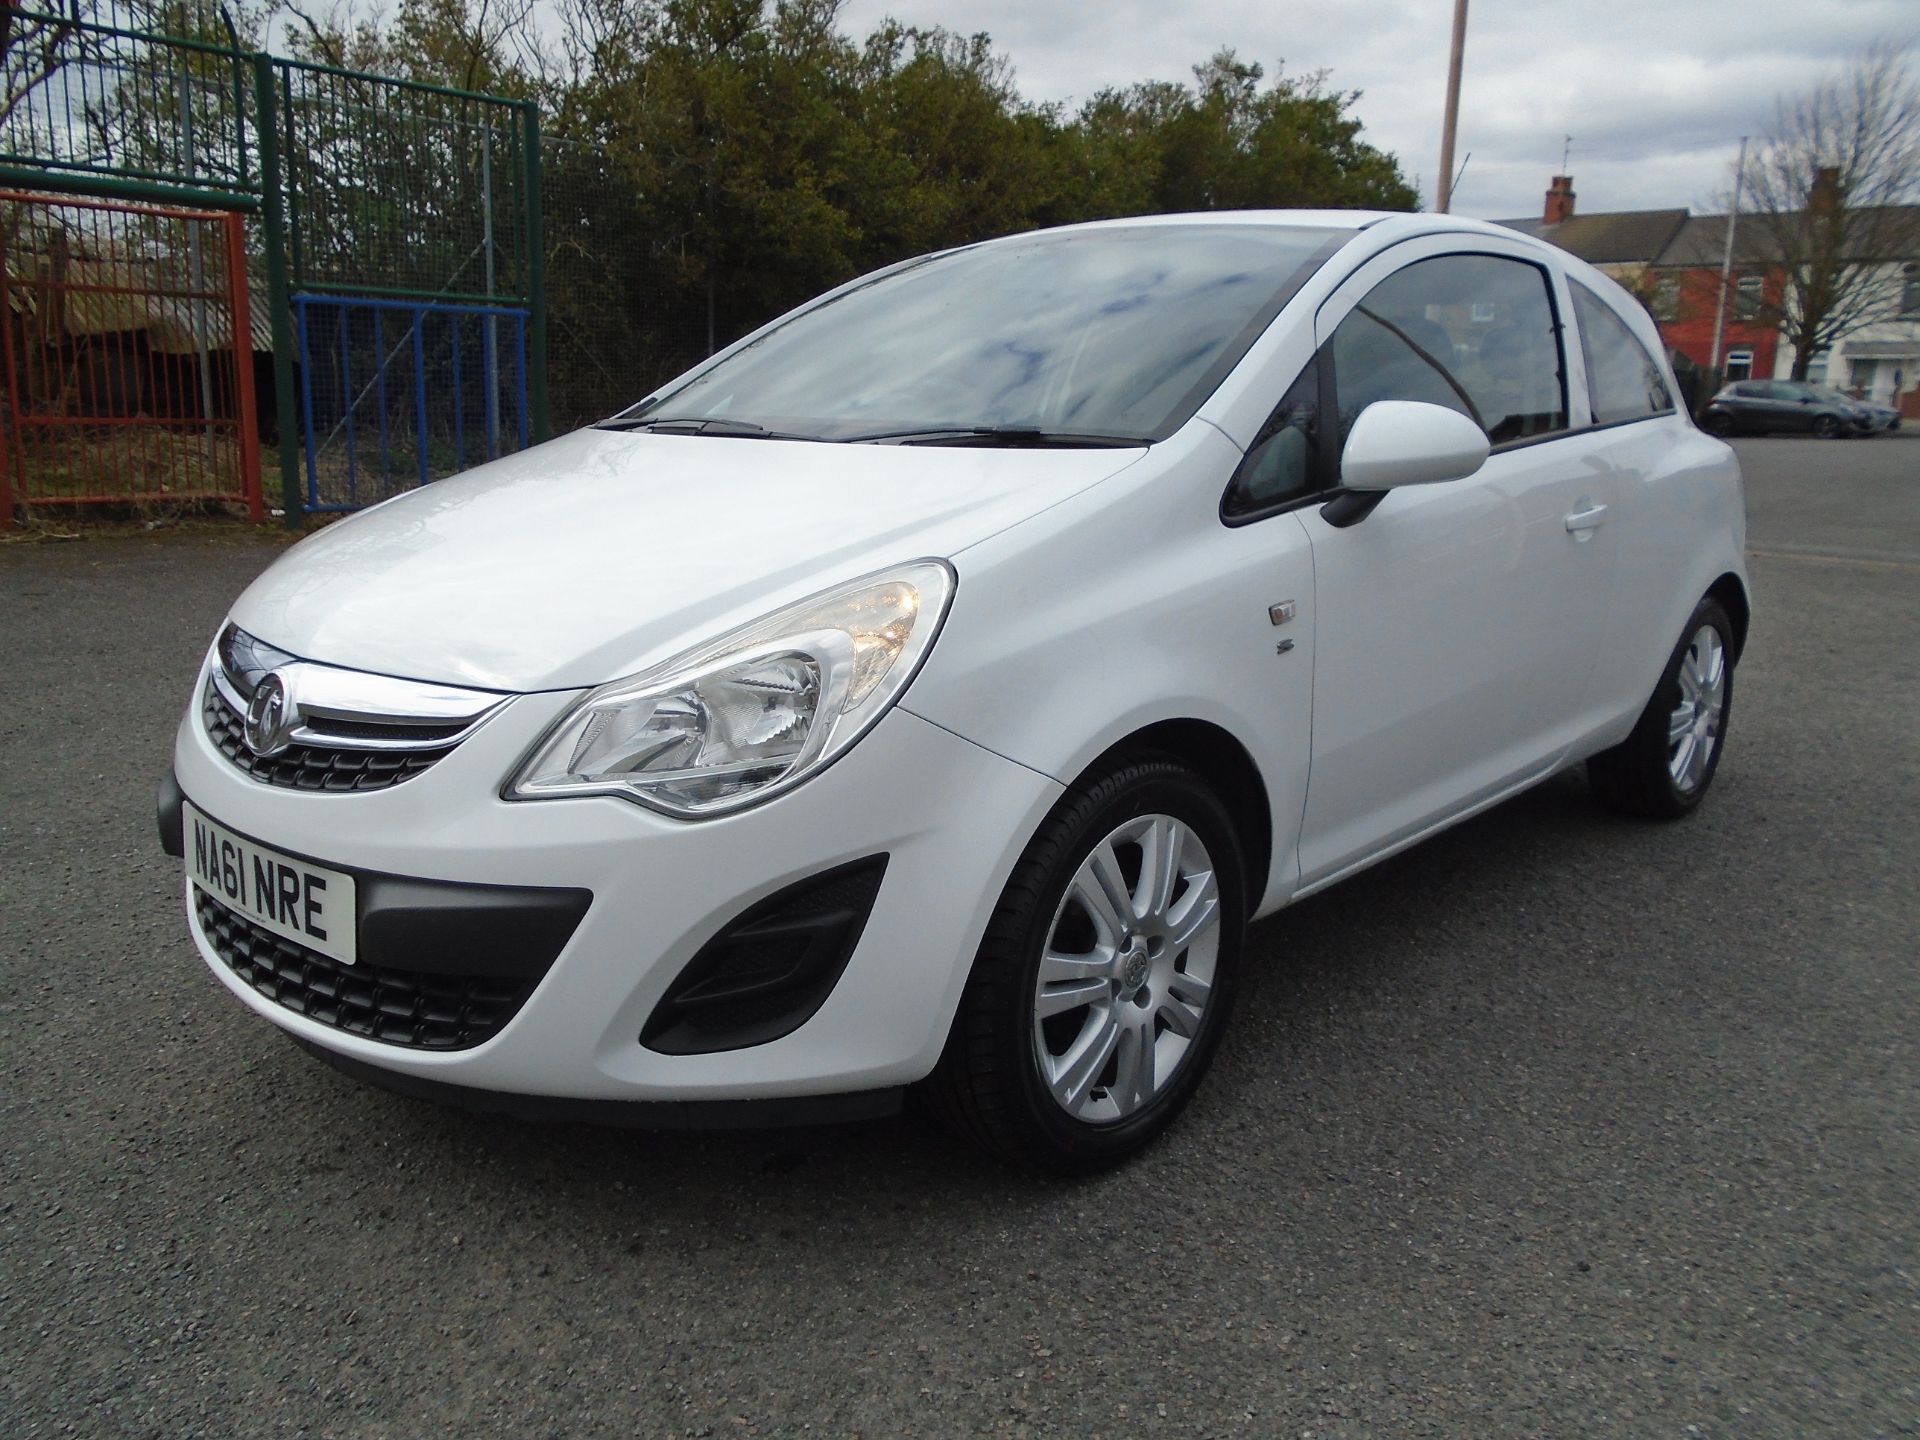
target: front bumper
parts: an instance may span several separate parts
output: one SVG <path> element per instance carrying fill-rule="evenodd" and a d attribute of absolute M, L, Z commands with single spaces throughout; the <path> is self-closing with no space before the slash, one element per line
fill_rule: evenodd
<path fill-rule="evenodd" d="M 375 880 L 361 887 L 360 943 L 391 946 L 380 917 L 383 896 L 438 896 L 449 906 L 493 886 L 500 895 L 590 894 L 592 898 L 525 1001 L 497 1033 L 470 1048 L 434 1052 L 347 1033 L 283 1007 L 248 984 L 216 953 L 187 893 L 190 931 L 211 969 L 236 997 L 313 1049 L 429 1087 L 592 1101 L 710 1102 L 856 1094 L 922 1079 L 938 1058 L 978 939 L 1023 844 L 1060 793 L 1059 784 L 897 708 L 829 769 L 766 805 L 718 820 L 679 822 L 610 796 L 512 802 L 499 798 L 500 782 L 574 695 L 553 692 L 516 699 L 429 771 L 390 789 L 361 794 L 313 794 L 273 787 L 246 777 L 211 744 L 194 705 L 180 726 L 173 763 L 179 791 L 201 812 L 263 844 Z M 809 876 L 874 855 L 887 856 L 885 876 L 841 978 L 809 1020 L 778 1040 L 710 1053 L 664 1054 L 640 1042 L 641 1029 L 688 962 L 741 912 Z M 430 914 L 376 964 L 434 935 Z M 161 831 L 179 827 L 178 804 L 162 792 Z"/>

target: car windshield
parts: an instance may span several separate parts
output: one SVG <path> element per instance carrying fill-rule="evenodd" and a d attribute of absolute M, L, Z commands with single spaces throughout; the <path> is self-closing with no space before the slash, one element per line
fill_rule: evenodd
<path fill-rule="evenodd" d="M 715 435 L 769 434 L 833 440 L 894 439 L 935 443 L 1143 443 L 1163 438 L 1186 421 L 1318 264 L 1351 230 L 1244 225 L 1130 226 L 1034 235 L 934 256 L 876 276 L 795 315 L 685 384 L 643 402 L 608 424 L 683 429 Z"/>

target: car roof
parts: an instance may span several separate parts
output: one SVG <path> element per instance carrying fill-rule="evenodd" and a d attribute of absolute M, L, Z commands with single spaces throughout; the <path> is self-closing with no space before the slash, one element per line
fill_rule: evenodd
<path fill-rule="evenodd" d="M 1126 216 L 1023 231 L 956 248 L 960 250 L 1013 244 L 1036 235 L 1064 235 L 1136 228 L 1260 228 L 1331 231 L 1351 242 L 1382 248 L 1419 236 L 1453 234 L 1478 236 L 1528 248 L 1557 263 L 1596 289 L 1610 292 L 1616 287 L 1609 277 L 1549 243 L 1491 222 L 1444 214 L 1347 209 L 1253 209 Z M 1614 297 L 1616 308 L 1627 293 L 1623 289 Z"/>
<path fill-rule="evenodd" d="M 1185 213 L 1121 217 L 1016 233 L 980 243 L 990 248 L 1036 234 L 1065 234 L 1136 227 L 1248 227 L 1334 231 L 1358 250 L 1382 251 L 1399 242 L 1426 236 L 1454 235 L 1479 237 L 1535 252 L 1542 262 L 1558 267 L 1565 275 L 1606 300 L 1610 307 L 1641 335 L 1643 342 L 1661 352 L 1665 348 L 1643 305 L 1609 275 L 1552 243 L 1493 222 L 1446 214 L 1348 209 L 1285 210 L 1268 209 Z"/>
<path fill-rule="evenodd" d="M 1261 226 L 1280 228 L 1359 229 L 1392 217 L 1392 212 L 1338 209 L 1304 210 L 1252 209 L 1121 216 L 1056 227 L 1056 232 L 1119 228 L 1229 227 Z"/>
<path fill-rule="evenodd" d="M 1052 227 L 1044 232 L 1027 231 L 1020 234 L 1080 232 L 1114 228 L 1229 227 L 1257 226 L 1279 228 L 1333 229 L 1356 231 L 1387 225 L 1397 235 L 1455 232 L 1477 233 L 1508 240 L 1515 239 L 1519 232 L 1488 222 L 1443 214 L 1355 209 L 1251 209 L 1124 216 Z"/>

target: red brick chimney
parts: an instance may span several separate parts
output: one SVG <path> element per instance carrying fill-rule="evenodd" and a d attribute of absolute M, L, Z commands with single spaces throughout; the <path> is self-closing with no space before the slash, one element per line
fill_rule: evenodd
<path fill-rule="evenodd" d="M 1808 194 L 1807 207 L 1809 213 L 1820 216 L 1832 216 L 1840 207 L 1839 170 L 1835 167 L 1821 167 L 1816 172 L 1816 176 Z"/>
<path fill-rule="evenodd" d="M 1545 196 L 1545 205 L 1543 218 L 1545 225 L 1558 225 L 1574 215 L 1576 197 L 1570 176 L 1554 176 Z"/>

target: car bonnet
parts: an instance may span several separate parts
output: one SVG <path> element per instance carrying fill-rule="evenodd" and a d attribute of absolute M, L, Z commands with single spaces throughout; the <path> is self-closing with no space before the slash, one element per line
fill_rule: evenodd
<path fill-rule="evenodd" d="M 236 624 L 275 646 L 312 661 L 412 678 L 515 692 L 580 687 L 615 679 L 818 590 L 909 559 L 946 556 L 1035 514 L 1139 459 L 1140 449 L 1001 449 L 817 443 L 585 430 L 410 493 L 329 526 L 290 550 L 245 592 L 232 610 Z"/>

